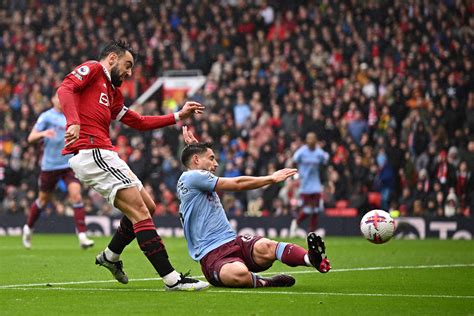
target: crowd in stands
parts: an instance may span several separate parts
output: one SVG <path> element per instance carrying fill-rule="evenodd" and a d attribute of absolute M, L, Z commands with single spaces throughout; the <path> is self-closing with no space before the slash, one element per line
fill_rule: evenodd
<path fill-rule="evenodd" d="M 324 197 L 327 208 L 340 205 L 340 201 L 363 212 L 374 206 L 400 210 L 402 215 L 451 216 L 471 216 L 474 209 L 474 97 L 473 82 L 474 4 L 470 1 L 451 0 L 433 1 L 395 1 L 375 0 L 361 1 L 191 0 L 146 1 L 142 0 L 71 1 L 63 0 L 8 0 L 0 2 L 0 213 L 26 212 L 36 193 L 39 170 L 40 147 L 27 144 L 27 136 L 39 114 L 51 106 L 50 98 L 66 74 L 83 61 L 96 58 L 103 45 L 112 39 L 126 39 L 140 54 L 132 78 L 122 86 L 129 105 L 166 70 L 200 69 L 207 78 L 206 85 L 190 98 L 207 106 L 206 115 L 164 129 L 143 133 L 132 130 L 119 123 L 114 125 L 111 134 L 118 152 L 142 181 L 157 203 L 156 214 L 176 214 L 178 210 L 175 185 L 182 170 L 179 158 L 183 143 L 179 128 L 186 123 L 202 141 L 214 141 L 220 164 L 219 175 L 229 177 L 244 175 L 264 175 L 292 164 L 291 157 L 309 131 L 315 132 L 322 146 L 330 155 L 330 163 L 322 172 L 325 185 Z M 285 183 L 243 193 L 225 194 L 220 198 L 231 215 L 272 216 L 291 214 L 298 206 L 298 181 L 295 177 Z M 84 196 L 88 212 L 95 214 L 109 214 L 115 211 L 97 194 L 85 187 Z M 155 97 L 133 109 L 143 114 L 161 114 L 177 109 L 163 108 L 159 99 Z M 48 211 L 60 213 L 69 212 L 64 200 L 58 199 Z"/>

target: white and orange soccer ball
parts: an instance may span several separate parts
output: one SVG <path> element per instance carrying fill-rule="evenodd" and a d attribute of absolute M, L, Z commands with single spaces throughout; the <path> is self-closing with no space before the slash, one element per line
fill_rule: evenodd
<path fill-rule="evenodd" d="M 360 223 L 360 229 L 364 237 L 368 240 L 373 243 L 380 244 L 389 241 L 392 237 L 396 228 L 394 219 L 386 212 L 382 210 L 372 210 L 364 215 Z"/>

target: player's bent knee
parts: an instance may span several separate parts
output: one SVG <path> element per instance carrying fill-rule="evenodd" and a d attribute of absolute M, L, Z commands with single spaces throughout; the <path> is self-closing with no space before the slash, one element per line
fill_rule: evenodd
<path fill-rule="evenodd" d="M 261 239 L 255 243 L 254 248 L 254 254 L 253 254 L 256 259 L 260 259 L 257 261 L 274 261 L 275 259 L 275 254 L 277 243 L 275 241 L 264 238 Z"/>
<path fill-rule="evenodd" d="M 225 286 L 232 287 L 252 287 L 252 278 L 248 269 L 243 263 L 239 262 L 235 262 L 226 264 L 222 267 L 219 275 L 221 281 Z"/>

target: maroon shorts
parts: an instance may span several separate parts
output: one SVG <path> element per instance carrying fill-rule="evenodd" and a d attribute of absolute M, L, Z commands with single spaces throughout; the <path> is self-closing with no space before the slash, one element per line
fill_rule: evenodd
<path fill-rule="evenodd" d="M 76 178 L 74 173 L 72 169 L 68 168 L 64 169 L 49 171 L 41 171 L 39 179 L 39 187 L 40 191 L 49 193 L 54 191 L 55 188 L 58 181 L 61 179 L 68 185 L 74 182 L 80 183 L 78 179 Z"/>
<path fill-rule="evenodd" d="M 300 194 L 300 197 L 302 201 L 303 206 L 318 207 L 320 202 L 321 194 L 319 193 L 314 193 L 312 194 Z"/>
<path fill-rule="evenodd" d="M 271 266 L 265 267 L 261 267 L 254 262 L 252 255 L 254 244 L 263 237 L 259 236 L 243 235 L 245 236 L 237 236 L 236 239 L 224 244 L 210 252 L 200 260 L 201 267 L 202 271 L 208 282 L 215 286 L 224 286 L 221 282 L 219 277 L 221 268 L 225 264 L 235 262 L 241 262 L 246 265 L 250 272 L 259 272 L 267 270 Z"/>

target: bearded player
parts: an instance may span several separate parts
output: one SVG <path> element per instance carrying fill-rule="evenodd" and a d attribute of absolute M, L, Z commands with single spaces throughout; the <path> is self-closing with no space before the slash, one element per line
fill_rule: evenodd
<path fill-rule="evenodd" d="M 117 230 L 107 248 L 96 256 L 96 264 L 107 268 L 120 283 L 128 283 L 128 277 L 123 270 L 123 265 L 120 256 L 125 247 L 136 238 L 140 248 L 164 282 L 166 290 L 198 290 L 207 288 L 209 284 L 177 273 L 169 260 L 165 246 L 157 232 L 152 217 L 156 205 L 137 177 L 113 149 L 109 133 L 111 120 L 119 121 L 137 130 L 151 130 L 171 125 L 196 113 L 202 113 L 204 106 L 195 102 L 187 102 L 179 112 L 161 116 L 143 116 L 124 106 L 124 98 L 119 88 L 124 80 L 132 75 L 136 54 L 128 43 L 121 41 L 112 41 L 104 47 L 99 56 L 99 61 L 88 61 L 75 68 L 63 81 L 58 91 L 59 99 L 67 119 L 66 142 L 63 154 L 74 154 L 68 162 L 80 181 L 94 189 L 124 214 Z"/>

